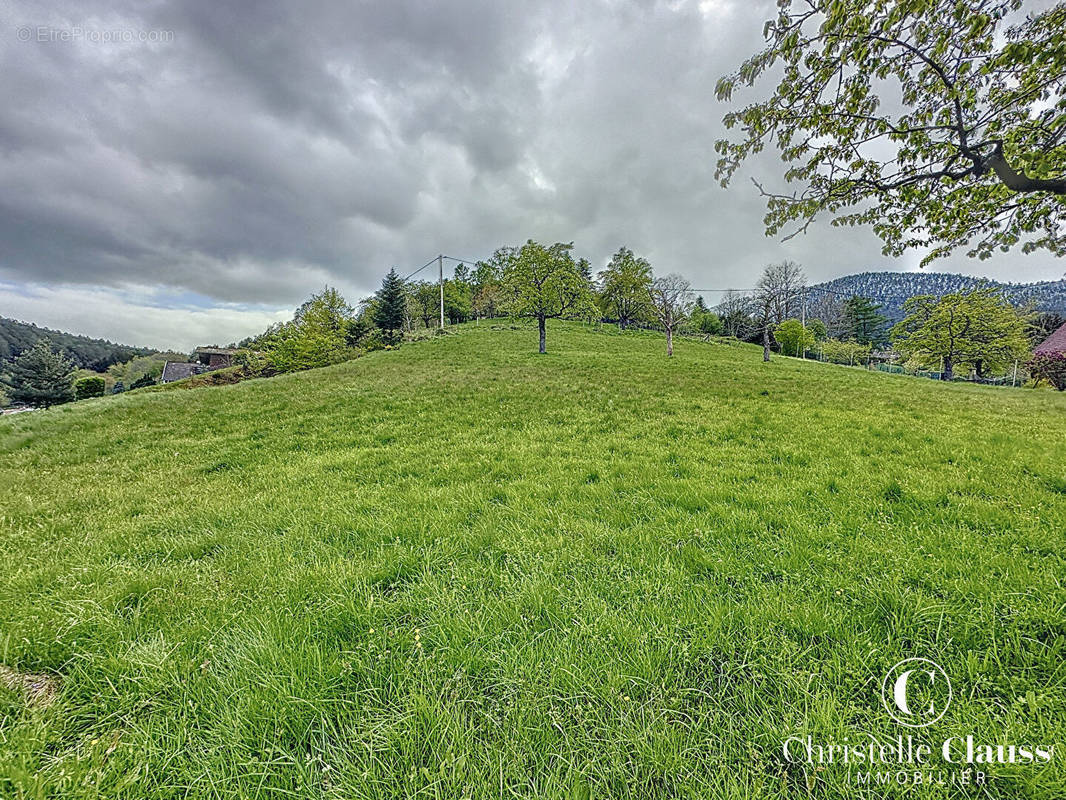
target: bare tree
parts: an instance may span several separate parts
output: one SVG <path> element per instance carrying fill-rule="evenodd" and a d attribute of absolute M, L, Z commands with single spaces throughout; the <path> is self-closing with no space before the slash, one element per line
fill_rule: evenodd
<path fill-rule="evenodd" d="M 649 292 L 650 298 L 660 323 L 665 328 L 667 343 L 667 356 L 673 356 L 673 331 L 688 318 L 694 305 L 691 284 L 680 275 L 671 274 L 653 279 Z"/>
<path fill-rule="evenodd" d="M 751 297 L 739 291 L 731 289 L 725 292 L 720 303 L 714 308 L 722 321 L 726 335 L 740 338 L 747 335 L 752 328 L 753 302 Z"/>
<path fill-rule="evenodd" d="M 846 333 L 846 324 L 844 302 L 843 297 L 823 291 L 821 292 L 813 291 L 810 296 L 807 315 L 808 319 L 817 319 L 826 325 L 826 334 L 832 338 L 840 338 Z"/>
<path fill-rule="evenodd" d="M 770 329 L 789 317 L 793 311 L 798 309 L 806 289 L 805 275 L 799 265 L 791 261 L 784 261 L 777 264 L 768 265 L 756 285 L 755 300 L 762 337 L 764 361 L 770 361 Z"/>

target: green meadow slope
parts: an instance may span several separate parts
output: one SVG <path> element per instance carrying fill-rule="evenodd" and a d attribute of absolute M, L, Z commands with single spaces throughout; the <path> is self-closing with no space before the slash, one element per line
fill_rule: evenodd
<path fill-rule="evenodd" d="M 318 371 L 216 388 L 133 393 L 2 419 L 0 428 L 0 797 L 346 797 L 955 797 L 949 786 L 861 788 L 842 764 L 816 770 L 784 759 L 781 744 L 790 735 L 829 741 L 977 735 L 981 741 L 1062 747 L 1050 764 L 984 767 L 992 783 L 965 796 L 1054 798 L 1066 795 L 1066 549 L 1066 395 L 946 384 L 781 358 L 765 366 L 758 348 L 681 340 L 669 361 L 660 336 L 550 326 L 547 356 L 537 356 L 534 329 L 487 325 Z M 953 680 L 954 703 L 936 726 L 915 732 L 893 723 L 880 700 L 880 679 L 900 658 L 934 658 Z M 28 698 L 17 685 L 30 672 L 55 676 L 54 696 Z"/>

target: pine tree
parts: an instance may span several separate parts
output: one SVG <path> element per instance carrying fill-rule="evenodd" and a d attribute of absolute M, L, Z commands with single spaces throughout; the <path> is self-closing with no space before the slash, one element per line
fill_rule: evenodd
<path fill-rule="evenodd" d="M 377 302 L 373 314 L 374 324 L 383 331 L 387 339 L 394 340 L 398 337 L 398 333 L 402 331 L 406 315 L 406 291 L 402 280 L 393 268 L 383 279 L 381 288 L 376 295 Z"/>
<path fill-rule="evenodd" d="M 74 400 L 73 381 L 74 363 L 61 354 L 53 351 L 48 340 L 42 338 L 12 362 L 9 368 L 10 374 L 4 380 L 11 401 L 28 405 L 46 407 Z"/>
<path fill-rule="evenodd" d="M 876 344 L 884 340 L 884 327 L 887 321 L 886 317 L 879 313 L 881 306 L 868 297 L 854 296 L 847 299 L 844 304 L 844 324 L 847 331 L 848 337 L 861 344 Z"/>

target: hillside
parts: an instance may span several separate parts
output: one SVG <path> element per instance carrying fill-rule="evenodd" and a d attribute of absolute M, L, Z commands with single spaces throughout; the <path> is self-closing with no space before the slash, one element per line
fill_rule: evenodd
<path fill-rule="evenodd" d="M 668 361 L 661 336 L 551 323 L 546 356 L 537 356 L 535 328 L 486 324 L 324 369 L 215 388 L 129 393 L 0 420 L 0 663 L 0 797 L 613 797 L 858 797 L 846 767 L 810 769 L 781 757 L 785 737 L 894 741 L 909 731 L 891 721 L 879 697 L 880 678 L 903 657 L 933 657 L 952 677 L 955 701 L 931 737 L 979 735 L 986 742 L 1065 742 L 1066 485 L 1063 393 L 942 384 L 780 357 L 763 365 L 759 348 L 680 340 Z M 1054 798 L 1066 792 L 1066 760 L 1046 766 L 982 765 L 994 778 L 980 796 Z M 28 707 L 4 675 L 41 676 L 55 702 Z M 915 797 L 909 786 L 888 785 L 877 797 Z"/>
<path fill-rule="evenodd" d="M 67 333 L 38 326 L 34 324 L 0 317 L 0 364 L 17 357 L 41 338 L 48 338 L 55 349 L 59 349 L 72 359 L 77 367 L 103 372 L 111 365 L 125 362 L 134 357 L 147 355 L 156 351 L 150 348 L 141 348 L 118 344 L 105 340 Z"/>
<path fill-rule="evenodd" d="M 1038 311 L 1051 311 L 1066 315 L 1066 280 L 1026 283 L 1005 283 L 962 275 L 922 271 L 910 273 L 888 272 L 866 272 L 846 276 L 814 285 L 814 289 L 825 289 L 844 296 L 857 295 L 871 297 L 884 305 L 882 312 L 893 324 L 903 318 L 902 305 L 908 297 L 924 294 L 939 296 L 984 284 L 1002 288 L 1013 303 L 1021 307 L 1032 305 Z"/>

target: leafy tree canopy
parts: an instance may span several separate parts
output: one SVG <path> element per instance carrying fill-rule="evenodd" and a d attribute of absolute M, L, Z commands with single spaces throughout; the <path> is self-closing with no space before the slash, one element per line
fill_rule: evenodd
<path fill-rule="evenodd" d="M 266 352 L 270 368 L 277 372 L 288 372 L 319 367 L 345 360 L 351 356 L 350 338 L 353 325 L 353 309 L 336 289 L 328 286 L 319 293 L 313 295 L 299 307 L 292 321 L 271 326 L 266 332 L 247 343 L 249 348 Z"/>
<path fill-rule="evenodd" d="M 939 298 L 927 295 L 910 298 L 905 304 L 906 318 L 893 329 L 894 347 L 907 357 L 934 369 L 942 365 L 945 379 L 950 381 L 957 366 L 967 365 L 976 369 L 979 375 L 991 370 L 1003 370 L 1016 360 L 1024 360 L 1029 352 L 1026 317 L 1006 301 L 998 289 L 987 287 L 949 294 Z"/>
<path fill-rule="evenodd" d="M 39 327 L 33 324 L 0 317 L 0 362 L 14 359 L 40 339 L 47 339 L 53 347 L 71 359 L 77 367 L 98 371 L 106 370 L 112 365 L 126 361 L 135 356 L 150 354 L 152 350 L 145 348 L 138 348 Z"/>
<path fill-rule="evenodd" d="M 828 336 L 828 328 L 822 320 L 816 318 L 809 321 L 807 327 L 815 341 L 824 341 Z"/>
<path fill-rule="evenodd" d="M 725 126 L 742 130 L 742 139 L 718 141 L 718 176 L 726 186 L 745 158 L 773 145 L 789 165 L 784 178 L 803 187 L 794 193 L 762 192 L 768 198 L 767 235 L 795 225 L 794 236 L 823 211 L 835 215 L 834 225 L 870 224 L 883 242 L 885 255 L 898 255 L 910 247 L 930 247 L 923 264 L 963 246 L 981 259 L 1022 242 L 1023 252 L 1044 248 L 1062 256 L 1066 248 L 1066 3 L 1021 19 L 1021 0 L 803 0 L 778 0 L 779 14 L 764 26 L 767 47 L 717 83 L 717 96 L 724 101 L 771 70 L 781 78 L 771 97 L 725 115 Z"/>
<path fill-rule="evenodd" d="M 636 321 L 649 318 L 651 314 L 649 296 L 652 280 L 652 270 L 648 260 L 635 256 L 629 248 L 622 247 L 613 256 L 604 270 L 599 273 L 599 302 L 602 313 L 610 319 L 616 320 L 623 329 Z"/>
<path fill-rule="evenodd" d="M 540 334 L 540 353 L 546 352 L 546 319 L 569 317 L 592 317 L 595 313 L 589 282 L 581 264 L 575 261 L 571 254 L 573 243 L 558 243 L 548 246 L 530 240 L 510 255 L 503 270 L 503 279 L 506 310 L 516 316 L 533 318 L 537 320 Z"/>
<path fill-rule="evenodd" d="M 724 330 L 723 322 L 719 316 L 705 307 L 700 308 L 697 300 L 697 306 L 692 313 L 690 320 L 692 327 L 698 332 L 707 336 L 719 336 L 723 334 Z"/>
<path fill-rule="evenodd" d="M 774 338 L 780 343 L 783 354 L 801 357 L 805 350 L 813 346 L 814 342 L 814 335 L 800 320 L 792 318 L 783 321 L 774 329 Z"/>

